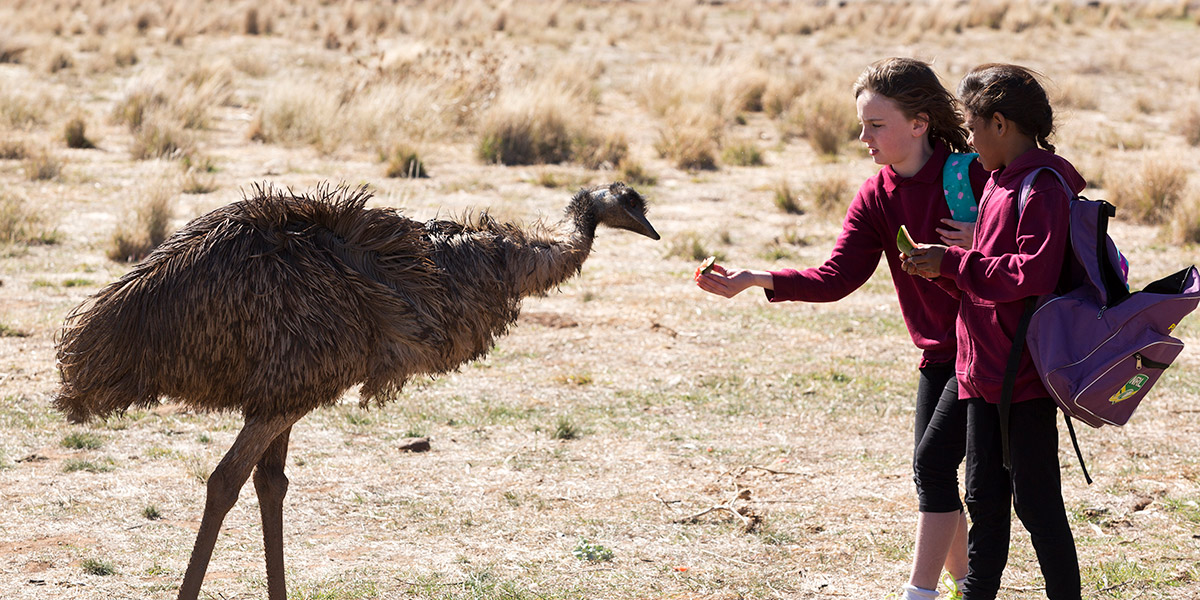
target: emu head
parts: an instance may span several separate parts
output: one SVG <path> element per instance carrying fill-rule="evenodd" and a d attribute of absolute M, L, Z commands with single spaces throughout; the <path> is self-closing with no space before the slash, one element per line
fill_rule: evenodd
<path fill-rule="evenodd" d="M 582 190 L 575 196 L 567 212 L 574 213 L 577 224 L 582 220 L 635 232 L 655 240 L 661 238 L 646 218 L 646 202 L 640 194 L 622 182 L 615 182 L 608 185 Z"/>

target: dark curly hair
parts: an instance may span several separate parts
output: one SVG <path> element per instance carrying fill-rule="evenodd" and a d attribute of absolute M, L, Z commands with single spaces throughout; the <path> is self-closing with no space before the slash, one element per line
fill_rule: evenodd
<path fill-rule="evenodd" d="M 963 115 L 954 96 L 943 85 L 929 64 L 919 60 L 908 58 L 888 58 L 873 63 L 862 72 L 854 84 L 854 93 L 856 98 L 866 90 L 889 98 L 896 103 L 907 118 L 916 119 L 923 114 L 928 120 L 930 141 L 939 140 L 954 152 L 970 152 L 968 133 L 963 125 Z"/>

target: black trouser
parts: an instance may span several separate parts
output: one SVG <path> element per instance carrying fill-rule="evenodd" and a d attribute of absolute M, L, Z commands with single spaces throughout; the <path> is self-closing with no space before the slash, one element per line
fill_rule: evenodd
<path fill-rule="evenodd" d="M 1082 597 L 1078 560 L 1062 497 L 1058 456 L 1057 405 L 1049 398 L 1012 403 L 1009 426 L 1011 473 L 1003 467 L 998 407 L 979 398 L 967 399 L 966 501 L 972 524 L 969 532 L 968 545 L 969 565 L 963 600 L 990 600 L 996 597 L 1007 560 L 1010 542 L 1011 506 L 1030 535 L 1046 585 L 1047 597 L 1052 600 L 1078 600 Z"/>
<path fill-rule="evenodd" d="M 926 366 L 921 370 L 915 414 L 913 472 L 918 495 L 918 507 L 921 512 L 943 513 L 961 511 L 962 505 L 959 496 L 958 468 L 963 459 L 966 442 L 966 404 L 958 400 L 958 389 L 953 362 Z"/>

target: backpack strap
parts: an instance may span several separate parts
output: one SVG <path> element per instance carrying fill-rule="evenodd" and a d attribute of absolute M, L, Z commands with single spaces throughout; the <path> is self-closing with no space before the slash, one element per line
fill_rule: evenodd
<path fill-rule="evenodd" d="M 978 157 L 978 153 L 951 153 L 947 158 L 943 168 L 943 187 L 945 198 L 953 219 L 958 221 L 975 222 L 978 214 L 976 198 L 971 187 L 969 172 L 969 166 Z"/>
<path fill-rule="evenodd" d="M 1010 418 L 1012 399 L 1016 377 L 1025 345 L 1025 340 L 1030 322 L 1037 306 L 1037 299 L 1029 296 L 1026 300 L 1025 309 L 1019 321 L 1006 367 L 1000 401 L 998 407 L 1001 434 L 1003 465 L 1005 469 L 1011 471 L 1010 431 Z M 1076 454 L 1086 481 L 1090 485 L 1093 481 L 1087 470 L 1074 428 L 1067 412 L 1062 413 Z"/>
<path fill-rule="evenodd" d="M 1000 421 L 1003 463 L 1004 468 L 1011 471 L 1011 458 L 1009 438 L 1010 420 L 1010 412 L 1015 381 L 1024 349 L 1028 328 L 1037 304 L 1037 297 L 1028 297 L 1025 302 L 1025 309 L 1018 323 L 1006 367 L 998 409 Z"/>
<path fill-rule="evenodd" d="M 1022 214 L 1031 193 L 1032 186 L 1038 174 L 1044 171 L 1048 171 L 1054 174 L 1059 181 L 1069 197 L 1074 198 L 1076 195 L 1064 178 L 1059 172 L 1052 168 L 1047 166 L 1034 168 L 1024 179 L 1019 190 L 1017 209 L 1018 209 L 1018 217 Z"/>
<path fill-rule="evenodd" d="M 1011 470 L 1011 459 L 1009 437 L 1011 403 L 1016 376 L 1024 349 L 1028 328 L 1037 304 L 1037 297 L 1028 297 L 1026 301 L 1026 307 L 1019 322 L 1007 363 L 999 406 L 1000 423 L 1002 442 L 1003 463 L 1005 468 Z M 1037 175 L 1044 170 L 1049 171 L 1057 177 L 1071 198 L 1077 197 L 1061 174 L 1052 168 L 1043 166 L 1033 170 L 1022 182 L 1018 198 L 1018 216 L 1022 214 Z M 1106 258 L 1107 218 L 1115 214 L 1115 208 L 1110 204 L 1102 201 L 1098 242 L 1099 256 Z M 1087 470 L 1074 428 L 1069 416 L 1064 410 L 1063 416 L 1076 454 L 1086 481 L 1090 485 L 1093 481 Z"/>

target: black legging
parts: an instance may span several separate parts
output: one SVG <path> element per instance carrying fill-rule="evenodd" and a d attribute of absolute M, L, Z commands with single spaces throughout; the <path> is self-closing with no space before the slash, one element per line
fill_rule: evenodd
<path fill-rule="evenodd" d="M 974 398 L 967 401 L 966 501 L 972 524 L 969 532 L 968 545 L 969 565 L 963 600 L 990 600 L 996 597 L 1007 560 L 1010 542 L 1011 506 L 1031 536 L 1050 600 L 1080 600 L 1081 586 L 1077 554 L 1062 498 L 1058 456 L 1057 405 L 1049 398 L 1012 403 L 1009 428 L 1011 472 L 1004 470 L 997 405 Z"/>
<path fill-rule="evenodd" d="M 958 400 L 958 389 L 953 363 L 930 365 L 921 369 L 915 415 L 913 469 L 918 496 L 918 507 L 921 512 L 945 513 L 961 511 L 963 507 L 959 496 L 958 468 L 963 459 L 966 443 L 966 404 Z"/>

